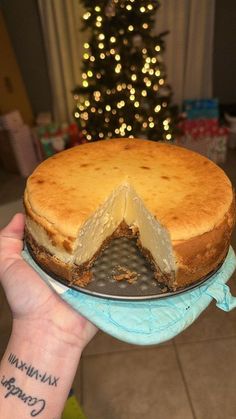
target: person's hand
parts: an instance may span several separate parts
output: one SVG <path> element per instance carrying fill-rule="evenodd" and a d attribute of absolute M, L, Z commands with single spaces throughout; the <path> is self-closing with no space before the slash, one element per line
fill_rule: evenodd
<path fill-rule="evenodd" d="M 66 345 L 78 345 L 82 351 L 88 342 L 89 342 L 96 332 L 95 326 L 81 316 L 59 297 L 21 257 L 21 253 L 23 246 L 24 214 L 16 214 L 8 225 L 0 231 L 0 282 L 4 289 L 9 304 L 12 311 L 14 333 L 25 331 L 26 336 L 33 335 L 40 340 L 44 337 L 42 343 L 52 337 L 55 347 L 58 340 Z"/>

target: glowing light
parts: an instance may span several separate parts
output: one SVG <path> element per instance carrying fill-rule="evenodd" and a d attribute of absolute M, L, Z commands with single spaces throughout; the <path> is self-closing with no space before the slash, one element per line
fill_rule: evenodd
<path fill-rule="evenodd" d="M 83 58 L 87 60 L 88 58 L 89 60 L 89 54 L 87 53 L 86 52 L 83 56 Z"/>
<path fill-rule="evenodd" d="M 133 94 L 135 93 L 135 88 L 131 88 L 130 93 Z"/>
<path fill-rule="evenodd" d="M 152 4 L 148 4 L 147 6 L 148 10 L 153 10 L 153 5 Z"/>
<path fill-rule="evenodd" d="M 100 12 L 101 10 L 102 9 L 98 6 L 96 6 L 95 9 L 96 12 Z"/>
<path fill-rule="evenodd" d="M 85 112 L 80 116 L 85 120 L 88 120 L 88 114 L 89 113 Z"/>
<path fill-rule="evenodd" d="M 157 61 L 158 60 L 154 57 L 152 57 L 151 61 L 152 63 L 156 63 Z"/>
<path fill-rule="evenodd" d="M 75 117 L 78 118 L 79 118 L 80 114 L 77 112 L 75 112 Z"/>
<path fill-rule="evenodd" d="M 145 23 L 141 26 L 145 29 L 148 29 L 149 25 L 146 23 Z"/>
<path fill-rule="evenodd" d="M 108 111 L 111 111 L 111 106 L 110 105 L 106 105 L 105 109 Z"/>
<path fill-rule="evenodd" d="M 143 13 L 146 11 L 145 7 L 141 6 L 143 7 L 140 7 L 140 12 Z"/>
<path fill-rule="evenodd" d="M 100 91 L 96 91 L 93 93 L 95 100 L 96 101 L 100 101 L 101 95 Z"/>
<path fill-rule="evenodd" d="M 122 67 L 121 64 L 117 64 L 115 68 L 115 72 L 118 73 L 120 73 Z"/>
<path fill-rule="evenodd" d="M 128 4 L 126 7 L 126 9 L 130 11 L 131 9 L 132 11 L 132 6 Z"/>
<path fill-rule="evenodd" d="M 136 101 L 134 103 L 134 107 L 138 108 L 140 104 L 138 103 L 140 102 Z"/>
<path fill-rule="evenodd" d="M 85 101 L 84 103 L 87 108 L 88 106 L 89 108 L 90 104 L 89 100 L 85 100 Z"/>
<path fill-rule="evenodd" d="M 85 79 L 82 83 L 83 87 L 88 87 L 88 83 Z"/>
<path fill-rule="evenodd" d="M 121 108 L 125 106 L 125 102 L 123 100 L 117 103 L 117 108 L 121 109 Z"/>
<path fill-rule="evenodd" d="M 132 74 L 131 79 L 133 80 L 131 81 L 136 81 L 137 79 L 137 78 L 136 74 Z"/>
<path fill-rule="evenodd" d="M 98 45 L 99 50 L 100 49 L 103 49 L 104 47 L 104 45 L 101 41 Z"/>
<path fill-rule="evenodd" d="M 87 78 L 87 74 L 85 73 L 83 73 L 82 76 L 83 79 L 86 79 Z"/>
<path fill-rule="evenodd" d="M 110 41 L 111 43 L 115 43 L 116 42 L 116 38 L 113 36 L 111 36 Z"/>
<path fill-rule="evenodd" d="M 156 45 L 155 48 L 155 49 L 158 53 L 161 49 L 159 45 Z"/>
<path fill-rule="evenodd" d="M 89 49 L 89 47 L 90 47 L 88 43 L 84 43 L 84 47 L 85 49 Z"/>
<path fill-rule="evenodd" d="M 110 51 L 110 52 L 113 56 L 115 53 L 115 49 L 113 47 Z"/>
<path fill-rule="evenodd" d="M 99 133 L 99 137 L 102 138 L 104 137 L 104 135 L 101 131 L 101 133 Z"/>
<path fill-rule="evenodd" d="M 106 57 L 104 53 L 101 53 L 100 56 L 101 59 L 105 59 L 105 57 Z"/>
<path fill-rule="evenodd" d="M 90 56 L 90 61 L 93 62 L 95 61 L 95 57 L 94 56 Z"/>
<path fill-rule="evenodd" d="M 161 73 L 160 70 L 156 70 L 155 73 L 155 74 L 157 77 L 160 76 Z"/>
<path fill-rule="evenodd" d="M 146 97 L 147 95 L 147 91 L 146 90 L 142 90 L 141 94 L 142 94 L 143 97 Z"/>
<path fill-rule="evenodd" d="M 88 20 L 91 15 L 91 13 L 90 12 L 86 12 L 83 16 L 84 21 L 85 20 Z"/>
<path fill-rule="evenodd" d="M 129 25 L 128 28 L 129 31 L 133 31 L 134 29 L 133 25 Z"/>
<path fill-rule="evenodd" d="M 104 40 L 105 39 L 105 35 L 102 33 L 101 32 L 98 36 L 99 41 L 100 40 Z"/>
<path fill-rule="evenodd" d="M 164 79 L 160 79 L 159 82 L 160 85 L 163 85 L 164 83 Z"/>
<path fill-rule="evenodd" d="M 150 122 L 149 125 L 150 128 L 153 128 L 155 126 L 154 122 Z"/>
<path fill-rule="evenodd" d="M 120 55 L 118 54 L 115 55 L 115 60 L 118 61 L 120 61 Z"/>
<path fill-rule="evenodd" d="M 157 114 L 161 109 L 161 106 L 159 105 L 157 105 L 154 109 L 154 110 Z"/>
<path fill-rule="evenodd" d="M 166 135 L 166 139 L 169 140 L 172 138 L 171 134 L 170 133 Z"/>
<path fill-rule="evenodd" d="M 92 77 L 93 75 L 93 73 L 90 69 L 87 74 L 89 76 L 87 77 Z"/>
<path fill-rule="evenodd" d="M 130 99 L 131 101 L 135 100 L 135 96 L 134 95 L 130 95 Z"/>
<path fill-rule="evenodd" d="M 127 126 L 127 131 L 131 131 L 132 130 L 132 126 L 130 125 Z"/>

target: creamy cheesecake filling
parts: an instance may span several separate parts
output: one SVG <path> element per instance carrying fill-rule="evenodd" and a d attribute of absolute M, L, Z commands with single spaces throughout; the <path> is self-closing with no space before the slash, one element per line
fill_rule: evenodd
<path fill-rule="evenodd" d="M 134 226 L 138 228 L 141 246 L 149 251 L 157 267 L 164 273 L 169 274 L 173 274 L 176 270 L 173 250 L 170 236 L 168 230 L 161 225 L 151 213 L 147 210 L 142 201 L 133 188 L 129 184 L 126 197 L 126 204 L 124 218 L 125 222 L 130 226 Z"/>
<path fill-rule="evenodd" d="M 76 241 L 76 249 L 73 261 L 78 266 L 90 260 L 102 245 L 107 238 L 113 234 L 120 224 L 124 217 L 127 188 L 125 184 L 116 188 L 102 206 L 88 219 L 86 221 L 80 229 Z"/>
<path fill-rule="evenodd" d="M 97 210 L 84 224 L 80 230 L 76 242 L 76 248 L 74 258 L 72 264 L 79 266 L 92 259 L 94 255 L 102 246 L 106 239 L 111 236 L 123 221 L 132 229 L 138 230 L 139 238 L 142 247 L 150 253 L 158 269 L 165 274 L 173 276 L 176 268 L 170 236 L 166 228 L 164 228 L 146 208 L 138 195 L 130 184 L 125 183 L 113 191 L 102 207 Z"/>

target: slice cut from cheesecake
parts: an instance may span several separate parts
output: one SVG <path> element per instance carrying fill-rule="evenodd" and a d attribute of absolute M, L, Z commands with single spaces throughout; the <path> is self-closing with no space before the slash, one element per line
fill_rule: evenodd
<path fill-rule="evenodd" d="M 80 267 L 86 265 L 87 261 L 93 261 L 98 252 L 101 251 L 109 240 L 116 236 L 137 236 L 139 247 L 147 256 L 161 279 L 163 275 L 171 286 L 174 281 L 174 273 L 176 270 L 174 256 L 170 236 L 167 229 L 158 222 L 152 214 L 148 211 L 143 202 L 129 183 L 125 183 L 117 188 L 105 202 L 85 223 L 79 231 L 75 246 L 74 256 L 72 260 L 72 265 L 76 279 L 78 276 L 76 267 Z"/>
<path fill-rule="evenodd" d="M 42 163 L 28 179 L 24 197 L 26 213 L 26 239 L 36 260 L 46 270 L 72 282 L 83 285 L 89 280 L 87 273 L 98 254 L 113 236 L 137 236 L 139 246 L 153 264 L 158 279 L 166 283 L 170 289 L 180 288 L 199 280 L 217 267 L 227 254 L 235 217 L 234 195 L 231 183 L 223 171 L 207 159 L 197 154 L 173 145 L 135 139 L 113 139 L 79 146 L 58 154 Z"/>

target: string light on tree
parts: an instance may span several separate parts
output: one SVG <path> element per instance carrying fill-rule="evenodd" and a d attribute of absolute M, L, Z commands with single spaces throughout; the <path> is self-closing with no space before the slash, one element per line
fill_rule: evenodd
<path fill-rule="evenodd" d="M 164 46 L 164 35 L 154 35 L 153 27 L 159 5 L 159 0 L 104 0 L 94 0 L 90 3 L 86 0 L 81 0 L 85 8 L 83 16 L 84 29 L 88 29 L 88 38 L 84 44 L 82 75 L 81 85 L 75 88 L 73 93 L 75 102 L 74 115 L 82 132 L 88 141 L 114 137 L 127 136 L 132 138 L 141 136 L 154 140 L 172 140 L 173 122 L 170 105 L 171 91 L 167 81 L 166 73 L 162 58 Z"/>

